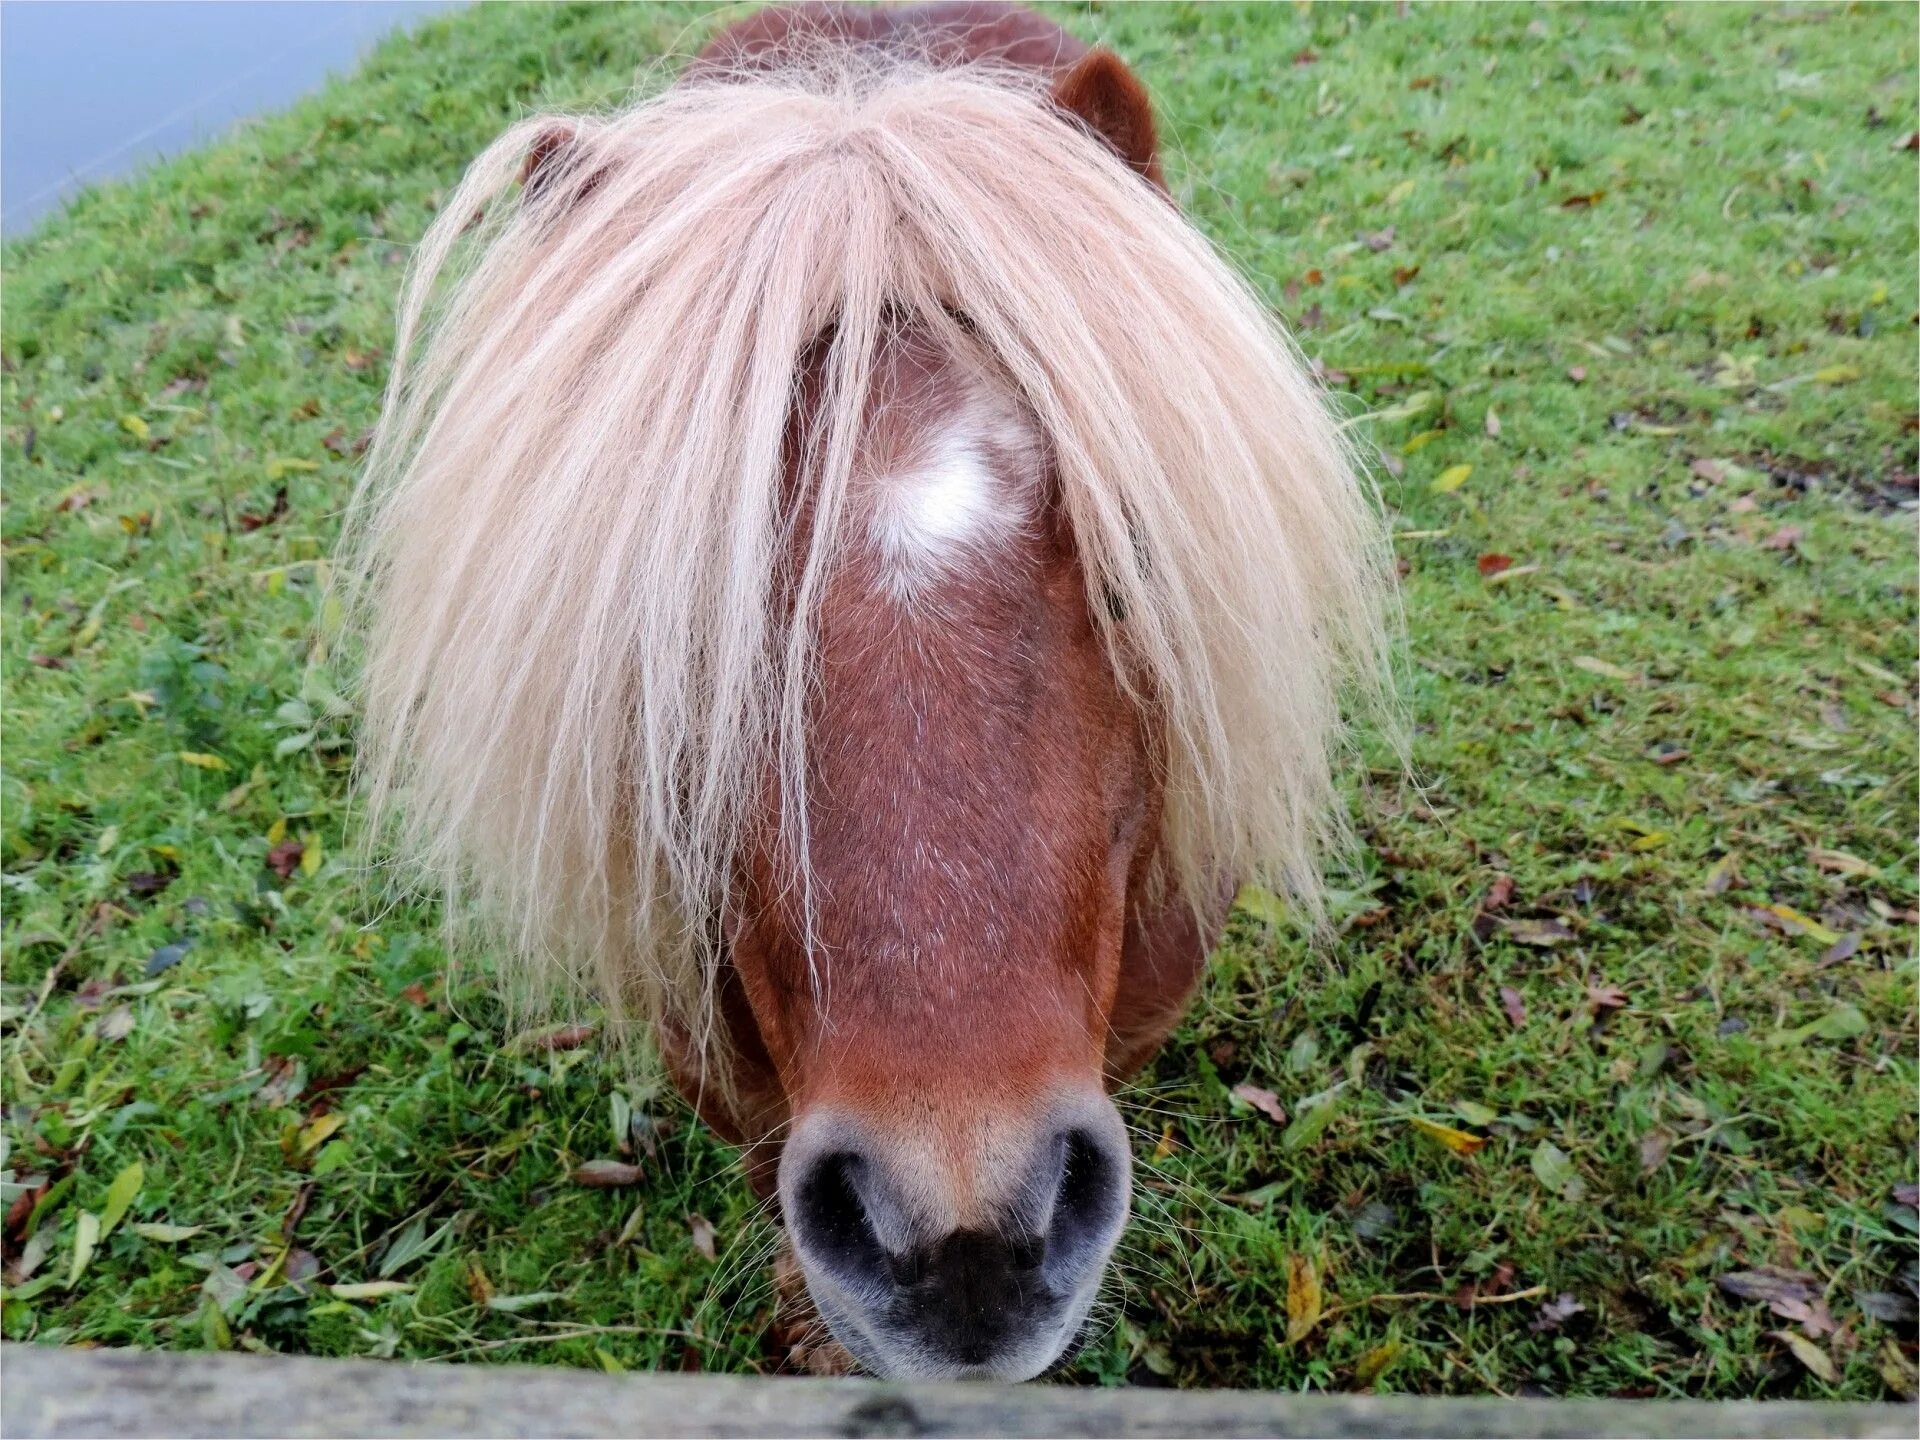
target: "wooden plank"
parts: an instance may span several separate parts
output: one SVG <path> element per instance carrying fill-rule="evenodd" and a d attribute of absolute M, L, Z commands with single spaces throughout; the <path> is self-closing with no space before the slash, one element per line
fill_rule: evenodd
<path fill-rule="evenodd" d="M 911 1386 L 862 1381 L 656 1375 L 610 1375 L 557 1368 L 325 1360 L 299 1357 L 66 1349 L 15 1344 L 0 1347 L 0 1428 L 10 1440 L 41 1437 L 678 1436 L 1198 1436 L 1209 1437 L 1596 1436 L 1913 1437 L 1917 1414 L 1913 1406 L 1782 1402 L 1622 1402 L 1609 1400 L 1461 1399 L 946 1384 Z"/>

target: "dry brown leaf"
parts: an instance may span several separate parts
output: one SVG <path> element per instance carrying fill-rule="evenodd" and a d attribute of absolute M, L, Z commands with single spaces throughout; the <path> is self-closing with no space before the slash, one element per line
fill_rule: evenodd
<path fill-rule="evenodd" d="M 1231 1092 L 1233 1097 L 1243 1102 L 1278 1124 L 1287 1124 L 1288 1115 L 1274 1091 L 1247 1083 L 1234 1085 Z"/>
<path fill-rule="evenodd" d="M 570 1174 L 575 1183 L 591 1188 L 621 1188 L 639 1183 L 644 1174 L 640 1167 L 616 1160 L 596 1159 L 576 1167 Z"/>

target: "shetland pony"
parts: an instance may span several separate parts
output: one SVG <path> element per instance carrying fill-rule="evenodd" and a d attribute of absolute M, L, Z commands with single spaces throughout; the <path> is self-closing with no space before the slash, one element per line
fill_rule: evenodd
<path fill-rule="evenodd" d="M 1345 689 L 1378 681 L 1389 583 L 1376 509 L 1311 378 L 1263 302 L 1179 212 L 1162 186 L 1147 95 L 1122 62 L 1016 7 L 965 5 L 898 11 L 829 7 L 763 11 L 712 43 L 677 86 L 610 115 L 530 118 L 477 158 L 422 242 L 400 309 L 395 373 L 352 522 L 365 657 L 359 791 L 375 822 L 501 961 L 516 998 L 586 986 L 614 1015 L 644 1021 L 679 1087 L 773 1197 L 817 1310 L 859 1364 L 886 1377 L 1035 1376 L 1074 1344 L 1129 1208 L 1130 1155 L 1109 1088 L 1145 1062 L 1180 1016 L 1238 880 L 1259 879 L 1314 913 L 1316 858 L 1340 830 L 1332 779 Z"/>

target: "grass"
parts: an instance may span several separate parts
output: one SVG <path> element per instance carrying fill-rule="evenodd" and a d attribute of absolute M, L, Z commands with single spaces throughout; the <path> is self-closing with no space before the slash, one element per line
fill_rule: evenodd
<path fill-rule="evenodd" d="M 1506 1394 L 1882 1397 L 1914 1387 L 1915 1181 L 1915 295 L 1914 14 L 1900 7 L 1172 7 L 1066 11 L 1070 25 L 1118 45 L 1155 87 L 1182 203 L 1250 267 L 1380 447 L 1405 580 L 1418 787 L 1356 773 L 1361 852 L 1337 879 L 1338 941 L 1317 950 L 1250 896 L 1190 1018 L 1130 1098 L 1142 1188 L 1107 1319 L 1072 1380 Z M 318 97 L 127 183 L 99 188 L 5 251 L 5 1118 L 9 1338 L 719 1370 L 771 1369 L 767 1245 L 729 1151 L 595 1048 L 510 1033 L 478 975 L 448 972 L 431 913 L 372 906 L 348 856 L 351 716 L 306 665 L 337 514 L 377 407 L 401 262 L 470 153 L 531 106 L 602 104 L 711 23 L 696 10 L 483 6 L 430 23 Z M 645 1178 L 618 1190 L 574 1184 L 574 1166 L 629 1151 Z M 1275 1091 L 1284 1125 L 1231 1096 L 1244 1083 Z"/>

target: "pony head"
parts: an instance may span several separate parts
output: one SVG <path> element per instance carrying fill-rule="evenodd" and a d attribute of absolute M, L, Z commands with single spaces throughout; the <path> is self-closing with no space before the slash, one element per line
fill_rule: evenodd
<path fill-rule="evenodd" d="M 1388 572 L 1374 507 L 1311 380 L 1264 304 L 1158 190 L 1145 96 L 1109 55 L 1051 79 L 1005 66 L 942 68 L 849 49 L 807 64 L 709 74 L 610 116 L 517 125 L 478 159 L 425 240 L 404 301 L 393 384 L 353 522 L 366 653 L 360 790 L 375 818 L 501 961 L 516 995 L 586 987 L 616 1014 L 647 1021 L 677 1082 L 778 1202 L 810 1290 L 831 1330 L 867 1367 L 889 1376 L 1026 1378 L 1054 1363 L 1081 1331 L 1129 1206 L 1127 1137 L 1107 1092 L 1175 1023 L 1235 881 L 1258 878 L 1313 911 L 1318 852 L 1339 833 L 1331 775 L 1344 685 L 1379 676 Z"/>

